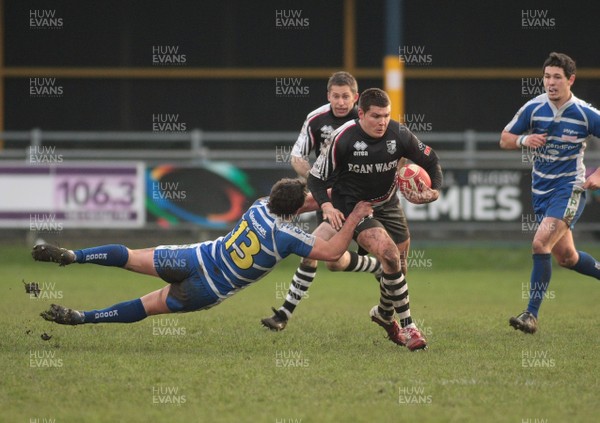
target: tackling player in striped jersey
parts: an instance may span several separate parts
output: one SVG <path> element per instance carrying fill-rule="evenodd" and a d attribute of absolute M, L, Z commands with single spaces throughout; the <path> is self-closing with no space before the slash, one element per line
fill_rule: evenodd
<path fill-rule="evenodd" d="M 228 234 L 215 240 L 189 245 L 165 245 L 147 249 L 131 250 L 122 245 L 113 244 L 73 251 L 47 244 L 35 246 L 31 254 L 35 260 L 58 263 L 62 266 L 74 263 L 88 263 L 119 267 L 140 273 L 162 278 L 168 285 L 137 299 L 113 305 L 102 310 L 78 311 L 54 304 L 40 315 L 45 319 L 61 324 L 75 325 L 89 323 L 132 323 L 143 319 L 150 315 L 203 310 L 217 305 L 240 290 L 264 277 L 284 258 L 292 254 L 319 260 L 336 260 L 344 253 L 352 239 L 353 230 L 363 218 L 373 213 L 370 204 L 363 202 L 358 204 L 342 230 L 329 240 L 323 240 L 303 231 L 291 223 L 291 216 L 297 213 L 314 210 L 318 207 L 312 197 L 307 197 L 305 182 L 297 179 L 282 179 L 273 186 L 270 197 L 257 200 L 242 217 L 234 229 Z"/>
<path fill-rule="evenodd" d="M 332 132 L 343 124 L 358 117 L 358 112 L 355 104 L 358 98 L 358 86 L 354 77 L 349 73 L 341 71 L 333 74 L 329 79 L 327 85 L 327 98 L 329 102 L 309 113 L 303 125 L 300 133 L 291 153 L 291 163 L 300 178 L 306 179 L 311 167 L 308 158 L 313 150 L 317 158 L 325 151 L 330 141 L 329 138 Z M 316 275 L 318 261 L 304 257 L 293 276 L 283 305 L 277 310 L 273 308 L 274 315 L 261 320 L 263 325 L 273 331 L 279 331 L 284 329 L 299 303 L 304 298 Z M 377 260 L 372 257 L 360 255 L 355 252 L 348 252 L 344 254 L 345 259 L 342 264 L 335 262 L 328 262 L 327 267 L 333 271 L 370 272 L 378 275 L 381 267 Z M 335 233 L 329 224 L 323 224 L 322 212 L 319 208 L 317 212 L 318 226 L 312 234 L 324 239 L 330 239 Z"/>
<path fill-rule="evenodd" d="M 586 171 L 583 161 L 586 142 L 590 135 L 600 137 L 600 112 L 572 94 L 571 87 L 575 80 L 576 64 L 568 55 L 552 52 L 543 64 L 543 80 L 546 93 L 529 101 L 520 109 L 501 134 L 500 147 L 504 149 L 526 149 L 533 159 L 532 178 L 532 196 L 533 208 L 538 226 L 532 243 L 533 265 L 530 281 L 529 301 L 527 310 L 509 320 L 510 326 L 530 334 L 536 333 L 538 312 L 551 278 L 552 271 L 551 256 L 555 257 L 560 266 L 600 279 L 600 263 L 588 254 L 575 248 L 572 230 L 584 208 L 587 189 L 598 189 L 600 185 L 600 168 L 586 178 Z"/>

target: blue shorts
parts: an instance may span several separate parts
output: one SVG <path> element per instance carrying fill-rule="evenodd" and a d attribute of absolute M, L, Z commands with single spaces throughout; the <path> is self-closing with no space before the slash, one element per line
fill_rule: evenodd
<path fill-rule="evenodd" d="M 196 255 L 197 245 L 162 245 L 155 248 L 154 255 L 154 266 L 159 276 L 165 281 L 171 284 L 166 302 L 169 309 L 174 312 L 190 312 L 210 308 L 221 302 L 220 298 L 212 291 L 206 279 L 202 268 L 199 263 Z"/>
<path fill-rule="evenodd" d="M 572 185 L 568 185 L 543 195 L 537 194 L 532 195 L 534 213 L 536 217 L 537 223 L 541 223 L 541 220 L 545 217 L 553 217 L 563 221 L 572 229 L 584 210 L 586 197 L 586 191 L 579 187 Z"/>

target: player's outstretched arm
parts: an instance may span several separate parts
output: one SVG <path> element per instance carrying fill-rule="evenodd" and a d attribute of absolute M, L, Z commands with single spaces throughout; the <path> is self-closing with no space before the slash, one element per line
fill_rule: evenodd
<path fill-rule="evenodd" d="M 316 238 L 315 243 L 308 258 L 323 261 L 337 261 L 344 253 L 352 240 L 354 231 L 357 225 L 366 217 L 372 214 L 373 211 L 370 203 L 360 201 L 355 207 L 346 220 L 340 231 L 335 234 L 331 239 L 327 241 L 320 238 Z"/>
<path fill-rule="evenodd" d="M 308 193 L 305 199 L 305 201 L 301 208 L 297 210 L 296 214 L 300 214 L 308 212 L 315 211 L 319 209 L 319 205 L 312 195 L 311 193 Z"/>
<path fill-rule="evenodd" d="M 306 180 L 309 172 L 311 168 L 311 166 L 308 160 L 302 157 L 291 155 L 291 165 L 297 174 L 299 178 Z"/>
<path fill-rule="evenodd" d="M 320 209 L 320 207 L 316 200 L 314 198 L 312 194 L 313 193 L 308 193 L 306 197 L 305 201 L 303 205 L 296 213 L 296 214 L 300 214 L 313 211 Z M 328 196 L 331 197 L 331 189 L 330 187 L 327 191 Z"/>

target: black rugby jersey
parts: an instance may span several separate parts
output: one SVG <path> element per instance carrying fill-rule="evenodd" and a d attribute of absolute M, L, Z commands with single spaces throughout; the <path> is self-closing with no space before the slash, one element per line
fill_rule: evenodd
<path fill-rule="evenodd" d="M 355 105 L 345 117 L 336 117 L 331 109 L 330 102 L 309 113 L 303 125 L 297 140 L 294 145 L 291 154 L 291 156 L 308 158 L 312 150 L 317 158 L 327 147 L 325 142 L 329 137 L 333 131 L 341 126 L 345 123 L 358 117 L 358 112 Z"/>
<path fill-rule="evenodd" d="M 399 160 L 404 157 L 424 168 L 432 179 L 432 189 L 439 189 L 442 184 L 442 174 L 437 155 L 432 148 L 424 144 L 406 127 L 391 119 L 385 134 L 380 138 L 372 138 L 363 131 L 357 119 L 348 122 L 332 133 L 332 141 L 325 153 L 319 157 L 311 170 L 308 180 L 309 189 L 319 204 L 330 201 L 326 192 L 327 186 L 324 182 L 331 178 L 333 182 L 332 195 L 332 204 L 347 216 L 358 201 L 371 201 L 376 208 L 377 203 L 383 203 L 397 193 L 396 174 Z"/>

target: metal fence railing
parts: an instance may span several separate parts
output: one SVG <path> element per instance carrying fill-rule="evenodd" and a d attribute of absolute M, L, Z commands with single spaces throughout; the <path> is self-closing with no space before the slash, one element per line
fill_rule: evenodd
<path fill-rule="evenodd" d="M 171 160 L 191 162 L 205 160 L 226 160 L 243 167 L 278 167 L 288 158 L 297 136 L 298 132 L 241 132 L 191 130 L 184 132 L 98 131 L 48 131 L 35 128 L 29 131 L 8 131 L 0 132 L 0 140 L 3 140 L 3 147 L 0 151 L 0 159 L 8 159 L 17 160 L 26 159 L 31 150 L 55 149 L 66 159 L 95 160 L 99 159 L 116 160 L 144 160 L 150 163 Z M 446 167 L 513 167 L 519 164 L 522 155 L 520 151 L 501 151 L 498 146 L 499 133 L 466 130 L 461 132 L 434 132 L 416 133 L 420 139 L 435 149 Z M 593 160 L 600 160 L 600 151 L 592 151 L 588 157 Z"/>
<path fill-rule="evenodd" d="M 289 169 L 289 157 L 298 132 L 246 132 L 189 130 L 184 132 L 75 131 L 48 131 L 35 128 L 28 131 L 0 131 L 0 161 L 28 161 L 32 153 L 52 152 L 53 156 L 60 155 L 63 160 L 142 161 L 151 166 L 168 162 L 176 162 L 182 166 L 198 164 L 204 161 L 226 161 L 242 169 Z M 500 134 L 496 132 L 478 132 L 471 129 L 460 132 L 433 132 L 415 133 L 421 140 L 434 148 L 438 154 L 444 169 L 470 170 L 474 169 L 501 170 L 529 169 L 531 164 L 522 150 L 502 151 L 498 145 Z M 501 230 L 501 225 L 515 225 L 510 223 L 497 222 L 492 225 L 485 222 L 440 222 L 435 225 L 437 235 L 444 235 L 444 231 L 478 231 Z M 586 154 L 586 163 L 591 167 L 600 167 L 600 142 L 591 141 Z M 588 231 L 600 231 L 600 221 L 578 223 L 578 228 Z M 413 222 L 410 227 L 430 230 L 428 222 Z"/>

